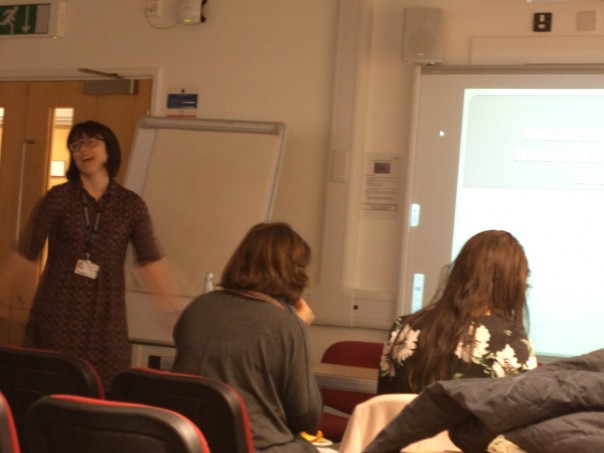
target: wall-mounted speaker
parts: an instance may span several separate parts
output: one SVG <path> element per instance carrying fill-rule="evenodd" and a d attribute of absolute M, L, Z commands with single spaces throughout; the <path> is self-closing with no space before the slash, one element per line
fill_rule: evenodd
<path fill-rule="evenodd" d="M 442 62 L 442 49 L 443 17 L 442 9 L 432 8 L 404 8 L 403 37 L 403 49 L 402 54 L 403 60 L 414 63 L 427 64 L 436 64 Z"/>

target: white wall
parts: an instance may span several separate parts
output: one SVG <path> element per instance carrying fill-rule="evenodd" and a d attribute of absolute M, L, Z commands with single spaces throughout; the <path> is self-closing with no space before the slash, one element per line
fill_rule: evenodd
<path fill-rule="evenodd" d="M 316 288 L 309 292 L 309 300 L 316 308 L 319 323 L 340 324 L 340 328 L 317 325 L 311 329 L 313 352 L 317 357 L 328 343 L 345 337 L 383 341 L 384 331 L 359 328 L 352 309 L 355 289 L 389 297 L 397 292 L 404 205 L 396 215 L 374 218 L 360 210 L 363 163 L 367 153 L 399 154 L 402 160 L 406 160 L 411 118 L 410 106 L 414 67 L 401 59 L 402 26 L 405 7 L 438 7 L 444 11 L 443 64 L 469 64 L 471 56 L 471 43 L 473 37 L 536 37 L 531 30 L 533 11 L 553 11 L 553 32 L 539 35 L 540 40 L 600 37 L 604 29 L 604 3 L 600 0 L 577 2 L 528 2 L 518 0 L 209 0 L 204 10 L 207 20 L 204 24 L 156 29 L 144 17 L 144 0 L 68 0 L 64 38 L 53 40 L 49 38 L 0 39 L 0 79 L 74 75 L 76 67 L 131 74 L 157 74 L 152 114 L 163 115 L 166 92 L 176 88 L 195 88 L 200 96 L 199 118 L 284 121 L 289 127 L 282 177 L 275 209 L 275 218 L 288 221 L 310 242 L 316 256 L 312 275 Z M 346 182 L 332 180 L 330 161 L 337 146 L 344 146 L 349 165 Z M 575 24 L 577 11 L 597 11 L 596 31 L 576 32 Z M 386 303 L 380 316 L 387 320 L 396 314 L 395 304 Z M 405 188 L 404 169 L 401 173 L 401 188 Z M 590 40 L 583 39 L 581 45 L 590 47 Z M 353 74 L 342 70 L 353 67 Z"/>

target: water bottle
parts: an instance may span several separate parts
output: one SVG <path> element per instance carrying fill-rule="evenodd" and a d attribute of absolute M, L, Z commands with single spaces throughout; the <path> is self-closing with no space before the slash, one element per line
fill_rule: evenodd
<path fill-rule="evenodd" d="M 205 274 L 204 289 L 204 293 L 208 293 L 214 290 L 214 276 L 213 272 L 208 272 Z"/>

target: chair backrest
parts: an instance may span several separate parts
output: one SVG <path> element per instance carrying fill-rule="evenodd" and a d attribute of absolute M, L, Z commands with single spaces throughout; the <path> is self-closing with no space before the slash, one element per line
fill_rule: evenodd
<path fill-rule="evenodd" d="M 401 410 L 415 398 L 417 394 L 385 394 L 376 396 L 358 405 L 354 410 L 350 418 L 339 448 L 339 453 L 357 453 L 363 450 L 388 423 L 398 415 Z M 444 431 L 431 438 L 422 440 L 406 447 L 402 451 L 406 452 L 421 451 L 460 451 L 449 439 L 448 433 Z"/>
<path fill-rule="evenodd" d="M 162 408 L 69 395 L 53 395 L 42 397 L 31 406 L 27 414 L 25 428 L 28 450 L 37 453 L 78 453 L 83 452 L 106 453 L 122 452 L 135 453 L 209 453 L 210 451 L 203 435 L 195 425 L 183 415 Z"/>
<path fill-rule="evenodd" d="M 340 341 L 329 346 L 325 351 L 320 362 L 326 363 L 371 368 L 376 368 L 376 374 L 379 366 L 383 349 L 383 343 L 356 341 Z M 354 410 L 355 406 L 373 396 L 374 395 L 365 393 L 330 389 L 321 389 L 324 404 L 328 406 L 349 414 Z"/>
<path fill-rule="evenodd" d="M 140 403 L 167 408 L 183 414 L 196 424 L 204 434 L 213 453 L 250 453 L 254 451 L 248 415 L 240 395 L 230 386 L 222 382 L 196 375 L 191 375 L 144 368 L 134 368 L 117 375 L 112 384 L 109 397 L 114 400 Z"/>
<path fill-rule="evenodd" d="M 0 391 L 0 453 L 19 453 L 20 451 L 19 443 L 15 424 L 9 404 L 2 393 Z"/>
<path fill-rule="evenodd" d="M 104 390 L 102 382 L 96 371 L 88 362 L 80 358 L 54 351 L 23 348 L 5 345 L 0 347 L 0 388 L 11 407 L 23 449 L 23 439 L 21 427 L 27 410 L 36 400 L 45 395 L 60 393 L 100 398 L 104 397 Z"/>

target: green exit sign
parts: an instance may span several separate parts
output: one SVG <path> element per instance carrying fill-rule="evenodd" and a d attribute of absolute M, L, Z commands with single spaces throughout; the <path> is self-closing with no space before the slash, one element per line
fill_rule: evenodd
<path fill-rule="evenodd" d="M 64 0 L 48 0 L 44 3 L 40 2 L 27 2 L 15 4 L 13 0 L 13 4 L 9 4 L 4 0 L 0 0 L 0 37 L 19 37 L 50 36 L 55 37 L 62 36 L 63 28 L 62 24 L 64 15 Z"/>

